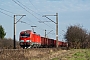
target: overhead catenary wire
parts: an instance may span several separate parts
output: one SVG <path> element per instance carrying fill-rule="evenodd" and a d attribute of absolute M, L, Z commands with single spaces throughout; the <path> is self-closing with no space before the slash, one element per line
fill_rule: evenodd
<path fill-rule="evenodd" d="M 2 8 L 0 8 L 0 10 L 2 10 L 10 13 L 15 14 L 15 13 L 9 11 Z"/>
<path fill-rule="evenodd" d="M 0 10 L 1 13 L 10 17 L 13 18 L 13 17 L 1 11 Z"/>
<path fill-rule="evenodd" d="M 14 18 L 8 14 L 5 13 L 1 11 L 0 12 L 1 13 L 12 18 Z M 28 23 L 23 21 L 20 21 L 20 22 L 31 26 L 32 25 Z M 42 29 L 39 27 L 37 28 L 43 31 L 43 29 Z M 2 9 L 3 10 L 7 12 L 11 12 L 3 9 Z M 16 20 L 17 20 L 17 19 L 16 18 Z"/>
<path fill-rule="evenodd" d="M 4 13 L 5 12 L 0 11 L 1 13 L 10 17 L 13 18 L 13 17 L 8 14 Z M 32 25 L 23 21 L 20 21 L 20 22 L 31 26 Z M 7 10 L 0 8 L 2 10 L 13 14 L 13 13 Z M 38 29 L 43 31 L 45 29 L 43 29 L 39 27 L 38 28 Z M 17 19 L 16 18 L 16 20 L 17 20 Z M 30 20 L 30 19 L 29 18 L 29 20 Z M 34 22 L 34 24 L 35 24 L 35 23 Z"/>
<path fill-rule="evenodd" d="M 18 3 L 23 4 L 21 5 L 33 12 L 39 15 L 41 15 L 36 12 L 32 10 L 19 1 L 17 0 Z"/>
<path fill-rule="evenodd" d="M 3 13 L 3 14 L 8 16 L 12 18 L 14 17 L 1 11 L 0 12 Z M 3 9 L 0 10 L 2 10 L 13 14 L 15 14 L 7 10 Z M 27 23 L 28 22 L 20 21 L 22 23 L 26 23 L 24 24 L 31 25 Z M 44 29 L 42 30 L 41 28 L 37 27 L 39 29 L 43 31 L 44 31 Z M 17 19 L 16 18 L 16 20 L 17 20 Z"/>
<path fill-rule="evenodd" d="M 32 25 L 23 21 L 19 21 L 22 23 L 24 23 L 31 26 Z M 13 18 L 13 17 L 5 13 L 0 11 L 2 13 L 12 18 Z M 38 29 L 44 31 L 44 29 L 42 29 L 39 27 L 37 27 Z M 34 22 L 34 24 L 35 24 L 35 23 Z"/>
<path fill-rule="evenodd" d="M 20 6 L 22 8 L 33 16 L 37 19 L 40 20 L 40 19 L 35 16 L 29 11 L 24 7 L 22 6 L 14 0 L 11 0 Z"/>
<path fill-rule="evenodd" d="M 12 18 L 14 18 L 8 14 L 5 13 L 1 11 L 0 12 L 1 13 Z M 31 25 L 23 21 L 19 21 L 22 23 L 26 23 L 24 24 Z"/>
<path fill-rule="evenodd" d="M 35 6 L 31 3 L 31 1 L 29 0 L 31 4 L 36 8 Z M 36 10 L 37 10 L 37 9 Z M 49 25 L 50 25 L 50 24 Z M 49 27 L 50 27 L 50 26 Z"/>
<path fill-rule="evenodd" d="M 24 5 L 23 5 L 20 1 L 16 0 L 20 3 L 19 6 L 22 6 L 20 5 L 21 3 L 24 7 L 30 9 Z M 34 15 L 33 14 L 34 17 L 41 21 L 42 20 L 38 18 Z M 53 29 L 55 29 L 50 26 L 45 23 L 43 23 L 49 27 L 51 27 Z M 24 9 L 28 11 L 26 12 L 30 12 L 26 9 Z M 39 13 L 38 15 L 40 15 Z M 31 9 L 31 11 L 32 11 L 32 10 Z M 33 12 L 34 12 L 34 11 L 33 10 Z"/>
<path fill-rule="evenodd" d="M 9 16 L 11 15 L 5 13 L 5 12 L 0 11 L 0 13 L 2 13 L 12 18 L 13 18 L 13 16 Z M 7 10 L 0 8 L 0 10 L 1 10 L 14 14 L 14 12 L 11 12 Z M 28 22 L 27 25 L 29 25 Z M 33 5 L 34 7 L 34 4 Z M 27 7 L 27 9 L 28 9 L 28 8 Z M 30 8 L 29 7 L 29 9 L 30 9 Z M 26 24 L 26 23 L 25 22 L 25 24 Z M 47 24 L 47 26 L 48 26 L 48 25 Z"/>
<path fill-rule="evenodd" d="M 36 10 L 38 11 L 38 10 L 33 3 L 29 0 L 29 1 Z M 39 23 L 41 22 L 45 23 L 43 22 L 51 22 L 49 21 L 38 21 Z M 42 15 L 40 14 L 42 17 L 43 15 L 42 13 Z"/>
<path fill-rule="evenodd" d="M 27 18 L 28 21 L 34 23 L 32 24 L 38 25 L 35 23 L 27 17 L 28 19 Z M 44 29 L 39 27 L 40 26 L 36 27 L 40 30 L 44 31 Z"/>
<path fill-rule="evenodd" d="M 0 11 L 1 13 L 10 17 L 13 18 L 13 17 L 8 14 L 4 13 L 5 12 Z M 32 25 L 28 23 L 23 21 L 20 21 L 20 22 L 31 26 Z M 43 31 L 45 30 L 39 27 L 37 27 L 38 29 Z M 5 9 L 5 11 L 6 11 L 6 10 Z M 9 12 L 10 12 L 10 11 L 9 10 Z"/>
<path fill-rule="evenodd" d="M 39 12 L 38 10 L 30 0 L 29 1 L 35 9 Z M 38 13 L 38 15 L 41 15 L 42 17 L 42 15 Z"/>
<path fill-rule="evenodd" d="M 13 17 L 8 14 L 4 13 L 5 12 L 0 11 L 1 13 L 10 17 L 13 18 Z M 31 26 L 32 25 L 28 23 L 23 21 L 19 21 L 22 23 L 24 23 Z M 45 30 L 39 27 L 37 27 L 39 30 L 43 31 Z M 30 20 L 29 17 L 28 19 Z M 34 21 L 33 23 L 35 24 Z M 6 11 L 6 10 L 5 9 L 5 11 Z M 10 12 L 10 11 L 9 10 L 9 12 Z M 55 34 L 55 33 L 54 32 L 54 34 Z M 53 34 L 52 33 L 52 35 L 53 35 Z"/>
<path fill-rule="evenodd" d="M 9 16 L 11 15 L 5 13 L 1 11 L 0 12 L 8 16 L 13 18 L 13 16 Z M 1 10 L 14 14 L 13 12 L 8 11 L 4 9 L 1 9 Z M 44 24 L 53 29 L 55 29 L 45 23 Z M 24 8 L 29 12 L 25 7 L 22 8 Z M 37 19 L 40 20 L 42 19 Z M 29 25 L 28 23 L 27 25 Z M 34 14 L 34 16 L 35 16 L 35 15 Z M 26 24 L 26 23 L 25 22 L 25 24 Z"/>
<path fill-rule="evenodd" d="M 38 30 L 43 32 L 44 31 L 46 30 L 43 28 L 39 28 L 41 27 L 37 26 Z M 31 22 L 30 20 L 27 16 L 28 19 L 26 19 L 30 22 L 34 24 L 36 25 L 34 26 L 38 25 L 31 20 Z"/>
<path fill-rule="evenodd" d="M 10 11 L 0 8 L 2 10 L 6 12 L 12 13 L 13 14 L 17 14 L 15 13 Z M 4 13 L 5 12 L 0 11 L 2 13 L 5 15 L 6 15 L 13 18 L 13 17 L 8 14 Z M 26 22 L 21 21 L 21 23 L 26 23 Z M 31 25 L 29 24 L 27 22 L 27 25 Z"/>
<path fill-rule="evenodd" d="M 27 10 L 26 8 L 22 6 L 14 0 L 11 0 L 20 6 L 22 8 L 33 16 L 40 21 L 42 20 L 40 19 Z M 45 23 L 44 24 L 53 29 L 55 29 Z"/>

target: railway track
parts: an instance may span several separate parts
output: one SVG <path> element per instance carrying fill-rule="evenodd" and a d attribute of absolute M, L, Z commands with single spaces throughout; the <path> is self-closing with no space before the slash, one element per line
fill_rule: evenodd
<path fill-rule="evenodd" d="M 23 48 L 17 49 L 0 49 L 0 51 L 5 50 L 12 50 L 10 51 L 15 50 L 13 51 L 22 50 L 52 50 L 50 49 L 55 50 L 59 49 L 60 51 L 60 49 L 64 50 L 68 50 L 67 49 L 66 47 L 61 47 L 59 48 L 34 48 L 22 49 Z"/>

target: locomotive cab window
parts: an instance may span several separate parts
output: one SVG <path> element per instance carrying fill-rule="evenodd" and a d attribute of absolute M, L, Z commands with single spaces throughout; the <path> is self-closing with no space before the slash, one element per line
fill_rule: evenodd
<path fill-rule="evenodd" d="M 23 37 L 29 37 L 31 35 L 29 33 L 25 33 L 20 35 Z"/>

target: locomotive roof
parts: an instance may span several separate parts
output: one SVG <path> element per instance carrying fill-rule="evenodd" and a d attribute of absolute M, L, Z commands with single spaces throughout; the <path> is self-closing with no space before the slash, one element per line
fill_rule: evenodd
<path fill-rule="evenodd" d="M 29 33 L 36 34 L 40 36 L 41 35 L 33 32 L 31 31 L 33 30 L 27 30 L 19 32 L 21 33 L 25 33 L 25 32 Z"/>
<path fill-rule="evenodd" d="M 30 30 L 24 30 L 26 31 L 22 31 L 19 33 L 29 32 L 33 32 Z"/>

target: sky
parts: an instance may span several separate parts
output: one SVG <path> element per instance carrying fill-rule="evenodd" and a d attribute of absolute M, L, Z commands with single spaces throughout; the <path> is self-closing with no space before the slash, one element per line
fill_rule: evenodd
<path fill-rule="evenodd" d="M 20 19 L 22 16 L 16 16 L 16 21 L 20 20 L 16 25 L 16 39 L 19 40 L 19 33 L 24 30 L 30 30 L 34 29 L 30 26 L 37 26 L 33 28 L 35 29 L 34 30 L 37 34 L 41 34 L 39 35 L 43 36 L 45 35 L 45 31 L 46 29 L 47 37 L 51 38 L 56 39 L 56 24 L 52 22 L 48 19 L 42 16 L 47 15 L 56 15 L 57 12 L 58 14 L 58 32 L 59 30 L 58 35 L 59 33 L 58 37 L 59 37 L 58 39 L 62 41 L 63 39 L 64 41 L 64 36 L 63 36 L 67 30 L 68 26 L 74 25 L 78 25 L 78 24 L 82 26 L 85 29 L 89 31 L 90 31 L 89 23 L 90 21 L 90 0 L 0 0 L 0 25 L 2 25 L 3 26 L 6 33 L 6 38 L 12 38 L 13 40 L 14 20 L 14 15 L 25 15 L 27 16 L 23 16 L 23 18 L 21 19 Z M 56 16 L 46 16 L 49 18 L 55 22 L 56 22 Z M 22 21 L 23 21 L 23 23 L 19 22 Z"/>

